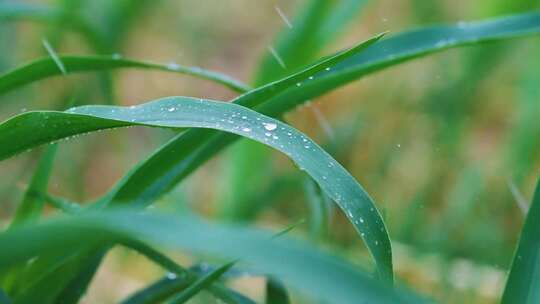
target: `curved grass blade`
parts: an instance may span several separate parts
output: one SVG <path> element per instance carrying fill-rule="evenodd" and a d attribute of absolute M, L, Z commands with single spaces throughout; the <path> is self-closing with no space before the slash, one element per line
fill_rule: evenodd
<path fill-rule="evenodd" d="M 453 25 L 443 25 L 423 28 L 395 35 L 382 40 L 368 48 L 363 52 L 359 53 L 344 60 L 329 70 L 313 75 L 313 79 L 302 81 L 300 86 L 292 87 L 286 92 L 266 101 L 259 111 L 271 116 L 276 116 L 290 110 L 304 102 L 364 76 L 407 61 L 452 48 L 520 37 L 530 35 L 540 34 L 540 12 L 535 12 L 497 18 L 491 20 L 476 22 L 460 23 Z"/>
<path fill-rule="evenodd" d="M 319 251 L 303 242 L 298 240 L 293 241 L 282 238 L 270 239 L 273 234 L 254 229 L 213 225 L 191 218 L 179 218 L 167 215 L 156 215 L 134 211 L 107 210 L 96 214 L 91 213 L 43 222 L 32 226 L 22 226 L 0 234 L 0 268 L 23 263 L 35 255 L 57 250 L 59 247 L 66 251 L 73 247 L 77 248 L 82 240 L 88 244 L 105 241 L 112 242 L 129 239 L 144 242 L 152 246 L 162 246 L 173 249 L 183 249 L 193 253 L 218 256 L 230 259 L 239 259 L 249 267 L 280 279 L 291 287 L 307 293 L 314 298 L 333 303 L 422 303 L 421 299 L 404 291 L 390 287 L 357 270 L 353 265 Z"/>
<path fill-rule="evenodd" d="M 357 16 L 367 1 L 363 0 L 340 0 L 336 1 L 320 0 L 308 0 L 302 11 L 294 18 L 294 25 L 281 31 L 276 42 L 269 48 L 269 52 L 263 57 L 254 84 L 264 84 L 272 80 L 278 79 L 311 63 L 321 56 L 321 51 L 333 41 L 337 39 L 350 21 Z M 269 158 L 270 151 L 248 141 L 243 141 L 233 146 L 229 158 L 226 162 L 230 168 L 224 171 L 227 176 L 222 179 L 225 183 L 220 197 L 231 198 L 221 205 L 225 215 L 232 219 L 238 218 L 240 212 L 254 208 L 249 199 L 262 191 L 265 179 L 260 177 L 274 175 L 270 167 L 270 162 L 262 162 L 267 168 L 262 167 L 246 166 L 247 156 L 263 159 Z M 237 187 L 244 182 L 246 174 L 253 177 L 251 181 L 260 181 L 249 187 Z M 286 17 L 282 17 L 282 12 L 276 4 L 276 12 L 287 22 Z M 246 204 L 252 206 L 246 208 Z"/>
<path fill-rule="evenodd" d="M 277 117 L 292 109 L 306 100 L 320 95 L 343 84 L 390 66 L 448 48 L 500 39 L 506 39 L 540 32 L 540 14 L 534 13 L 494 19 L 494 20 L 450 26 L 438 26 L 400 34 L 373 45 L 367 43 L 369 56 L 363 55 L 362 48 L 347 54 L 338 54 L 332 62 L 325 62 L 305 71 L 246 93 L 234 101 L 250 108 L 259 106 L 258 110 L 264 114 Z M 108 200 L 128 202 L 134 202 L 144 198 L 147 203 L 168 191 L 177 183 L 216 153 L 234 141 L 236 137 L 227 134 L 217 135 L 207 131 L 191 130 L 185 134 L 176 137 L 142 162 L 120 181 L 116 187 L 101 202 L 106 205 Z M 321 71 L 316 83 L 308 78 Z M 293 86 L 306 80 L 299 88 Z M 440 41 L 455 41 L 451 45 Z M 340 69 L 336 68 L 336 63 L 345 62 L 340 64 Z M 384 47 L 378 47 L 380 43 L 384 43 Z M 148 183 L 148 179 L 156 182 Z"/>
<path fill-rule="evenodd" d="M 178 182 L 223 148 L 238 138 L 230 134 L 221 134 L 207 130 L 189 130 L 189 131 L 173 139 L 136 167 L 127 175 L 105 196 L 100 200 L 98 205 L 104 205 L 122 203 L 146 205 L 168 191 Z M 362 43 L 357 46 L 329 58 L 304 70 L 279 81 L 271 83 L 251 91 L 237 98 L 232 102 L 250 108 L 258 105 L 268 99 L 282 93 L 292 86 L 318 72 L 329 69 L 337 63 L 362 51 L 369 46 L 377 42 L 384 35 L 379 35 Z"/>
<path fill-rule="evenodd" d="M 204 271 L 200 264 L 191 267 L 187 270 L 178 265 L 173 261 L 145 244 L 140 242 L 136 242 L 128 246 L 144 254 L 171 271 L 168 275 L 143 289 L 138 291 L 122 302 L 124 304 L 143 304 L 160 303 L 176 293 L 184 290 L 194 284 L 199 276 L 207 276 L 212 272 L 219 270 L 208 265 L 204 265 Z M 252 300 L 232 290 L 226 288 L 218 284 L 209 287 L 208 290 L 225 303 L 236 304 L 255 304 Z M 248 272 L 240 271 L 235 272 L 230 267 L 227 272 L 221 274 L 221 278 L 228 278 L 246 275 Z M 271 238 L 278 237 L 285 234 L 296 226 L 288 227 Z M 284 289 L 283 285 L 280 287 L 276 285 L 276 290 L 271 292 L 279 296 L 280 288 Z M 281 302 L 272 302 L 276 304 Z"/>
<path fill-rule="evenodd" d="M 539 13 L 531 13 L 466 24 L 459 24 L 451 26 L 436 26 L 399 34 L 384 41 L 384 47 L 372 46 L 369 57 L 361 54 L 347 61 L 346 69 L 331 69 L 318 77 L 320 87 L 313 86 L 314 82 L 309 86 L 304 84 L 302 89 L 291 89 L 284 95 L 281 90 L 294 86 L 294 82 L 282 86 L 279 93 L 271 94 L 263 89 L 255 90 L 251 94 L 242 97 L 244 106 L 254 107 L 265 101 L 267 105 L 259 110 L 268 115 L 278 116 L 300 104 L 307 99 L 312 98 L 366 75 L 403 62 L 449 48 L 495 40 L 502 40 L 527 35 L 537 34 L 539 30 Z M 206 131 L 196 130 L 175 138 L 135 168 L 101 202 L 106 205 L 109 200 L 127 202 L 151 201 L 168 191 L 177 183 L 220 150 L 235 140 L 235 136 L 225 135 L 218 136 Z M 299 77 L 296 81 L 303 81 Z"/>
<path fill-rule="evenodd" d="M 170 302 L 170 304 L 179 304 L 184 303 L 193 297 L 201 291 L 209 286 L 213 283 L 220 279 L 222 275 L 230 269 L 236 262 L 234 261 L 226 264 L 222 266 L 208 274 L 200 278 L 179 294 L 174 297 Z"/>
<path fill-rule="evenodd" d="M 453 26 L 428 28 L 401 34 L 385 40 L 385 48 L 370 48 L 381 51 L 379 55 L 372 51 L 370 56 L 361 60 L 351 60 L 350 69 L 345 70 L 345 77 L 334 74 L 337 70 L 328 71 L 325 85 L 318 90 L 312 87 L 307 95 L 303 95 L 294 89 L 273 99 L 268 106 L 262 109 L 267 114 L 277 116 L 303 102 L 306 97 L 311 98 L 322 94 L 334 88 L 368 74 L 399 63 L 448 48 L 469 44 L 480 43 L 485 41 L 506 39 L 524 35 L 538 33 L 538 13 L 510 16 L 479 23 L 460 24 Z M 190 136 L 179 136 L 141 164 L 126 177 L 119 187 L 115 188 L 109 197 L 125 201 L 134 200 L 125 189 L 130 188 L 146 194 L 145 199 L 150 200 L 154 199 L 168 190 L 175 184 L 222 148 L 232 142 L 236 138 L 229 135 L 216 136 L 208 133 L 194 133 L 188 132 Z M 149 183 L 144 180 L 148 175 L 161 178 L 161 183 Z M 253 95 L 253 100 L 262 102 L 267 100 L 265 93 L 258 96 Z M 462 40 L 451 40 L 459 33 L 471 35 L 461 35 Z M 260 104 L 256 102 L 246 102 L 246 106 L 250 107 Z M 192 149 L 190 154 L 181 148 Z M 450 41 L 455 43 L 448 44 L 444 41 Z M 135 186 L 142 186 L 140 191 Z"/>
<path fill-rule="evenodd" d="M 27 112 L 14 117 L 0 125 L 0 157 L 26 150 L 40 144 L 95 130 L 124 126 L 142 125 L 155 127 L 176 128 L 184 128 L 189 127 L 214 129 L 236 134 L 265 144 L 284 153 L 315 180 L 324 192 L 340 206 L 356 229 L 362 236 L 375 261 L 378 274 L 385 280 L 392 282 L 392 255 L 389 237 L 381 217 L 369 195 L 346 170 L 314 142 L 302 133 L 281 122 L 235 104 L 183 97 L 169 97 L 138 106 L 126 107 L 104 106 L 84 106 L 71 109 L 65 112 L 46 111 L 42 112 Z M 41 126 L 37 132 L 36 125 Z"/>
<path fill-rule="evenodd" d="M 250 89 L 245 84 L 226 75 L 216 72 L 206 70 L 196 67 L 186 67 L 174 63 L 168 64 L 160 64 L 134 60 L 121 58 L 114 56 L 63 56 L 58 56 L 58 60 L 63 63 L 67 74 L 79 72 L 99 71 L 123 68 L 131 68 L 150 69 L 183 74 L 189 75 L 208 80 L 218 83 L 236 92 L 244 92 Z M 50 58 L 41 58 L 27 64 L 5 73 L 0 76 L 0 95 L 20 87 L 52 76 L 60 75 L 61 73 L 55 61 Z"/>
<path fill-rule="evenodd" d="M 540 300 L 540 234 L 538 233 L 540 230 L 540 180 L 537 184 L 532 204 L 528 212 L 510 270 L 501 303 L 538 303 Z"/>

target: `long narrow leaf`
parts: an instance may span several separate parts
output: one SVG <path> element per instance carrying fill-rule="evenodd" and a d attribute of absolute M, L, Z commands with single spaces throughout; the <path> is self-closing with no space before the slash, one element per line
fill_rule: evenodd
<path fill-rule="evenodd" d="M 79 215 L 47 222 L 30 227 L 22 227 L 0 234 L 0 269 L 20 263 L 24 263 L 33 256 L 56 250 L 60 247 L 64 250 L 73 247 L 77 248 L 82 240 L 87 243 L 101 242 L 105 239 L 111 242 L 128 239 L 144 242 L 153 246 L 160 245 L 170 248 L 184 249 L 194 253 L 209 254 L 232 259 L 239 259 L 254 269 L 282 279 L 289 286 L 305 292 L 314 298 L 333 303 L 423 303 L 420 298 L 387 286 L 371 278 L 366 274 L 357 270 L 352 265 L 323 253 L 298 240 L 292 241 L 282 238 L 270 239 L 272 234 L 256 230 L 236 227 L 211 225 L 191 218 L 177 218 L 172 216 L 144 214 L 139 211 L 107 211 L 96 214 Z"/>
<path fill-rule="evenodd" d="M 528 212 L 521 234 L 518 246 L 516 250 L 502 299 L 502 303 L 506 303 L 531 304 L 540 302 L 540 201 L 540 180 L 537 185 L 532 204 Z"/>
<path fill-rule="evenodd" d="M 68 74 L 80 72 L 97 71 L 108 70 L 122 68 L 129 68 L 150 69 L 183 74 L 189 75 L 216 82 L 238 92 L 246 92 L 249 88 L 244 84 L 226 75 L 216 72 L 206 70 L 196 67 L 187 67 L 179 65 L 175 63 L 165 64 L 160 64 L 134 60 L 113 56 L 58 56 L 58 58 L 63 64 Z M 0 95 L 30 83 L 53 76 L 60 75 L 61 73 L 54 61 L 50 58 L 42 58 L 29 63 L 6 73 L 0 76 Z"/>
<path fill-rule="evenodd" d="M 261 109 L 262 113 L 275 117 L 279 116 L 298 105 L 308 98 L 312 98 L 362 76 L 408 60 L 459 45 L 479 43 L 485 41 L 510 38 L 528 34 L 536 34 L 540 32 L 540 13 L 501 18 L 489 21 L 459 25 L 427 28 L 398 35 L 383 41 L 385 47 L 378 47 L 376 43 L 369 48 L 370 56 L 363 55 L 362 50 L 347 57 L 337 58 L 334 63 L 347 59 L 348 64 L 341 64 L 342 69 L 337 69 L 331 64 L 322 69 L 325 74 L 318 78 L 319 87 L 311 85 L 310 78 L 313 74 L 300 74 L 254 90 L 236 99 L 238 103 L 251 108 L 266 103 Z M 141 193 L 145 193 L 144 198 L 149 202 L 168 191 L 177 183 L 216 153 L 234 141 L 236 137 L 229 135 L 217 135 L 207 131 L 193 130 L 172 140 L 135 168 L 111 191 L 106 199 L 110 199 L 125 202 L 134 201 L 141 198 Z M 308 81 L 299 87 L 294 89 L 295 84 L 308 78 Z M 439 43 L 442 41 L 455 41 L 451 44 Z M 457 41 L 458 33 L 462 39 Z"/>
<path fill-rule="evenodd" d="M 128 107 L 100 106 L 84 106 L 71 109 L 65 112 L 29 112 L 18 115 L 0 125 L 0 156 L 10 155 L 17 151 L 23 151 L 37 145 L 90 131 L 122 126 L 139 125 L 170 128 L 184 128 L 188 127 L 217 129 L 242 136 L 270 146 L 284 153 L 311 176 L 320 186 L 322 190 L 340 206 L 356 229 L 360 233 L 376 262 L 378 273 L 385 280 L 392 281 L 392 256 L 389 238 L 382 219 L 369 195 L 344 168 L 314 142 L 306 136 L 286 124 L 235 104 L 202 100 L 184 97 L 170 97 L 138 106 Z M 36 125 L 41 126 L 37 132 Z"/>

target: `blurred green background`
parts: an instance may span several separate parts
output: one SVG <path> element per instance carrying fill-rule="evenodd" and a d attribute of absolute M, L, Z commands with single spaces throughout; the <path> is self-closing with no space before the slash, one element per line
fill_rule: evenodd
<path fill-rule="evenodd" d="M 312 137 L 344 165 L 369 192 L 385 215 L 393 245 L 398 280 L 444 303 L 495 303 L 501 294 L 507 270 L 540 167 L 540 126 L 537 122 L 540 107 L 540 39 L 536 37 L 447 51 L 386 70 L 343 87 L 285 115 L 284 120 Z M 292 31 L 277 12 L 287 15 L 294 28 L 296 18 L 309 1 L 230 0 L 226 1 L 162 0 L 59 0 L 23 2 L 45 4 L 72 14 L 85 16 L 104 38 L 101 45 L 89 43 L 65 20 L 45 23 L 42 17 L 0 20 L 0 71 L 4 72 L 47 53 L 41 43 L 46 38 L 60 54 L 110 54 L 165 63 L 173 62 L 219 71 L 253 84 L 261 84 L 285 73 L 270 52 L 277 34 Z M 310 217 L 310 204 L 328 204 L 314 186 L 285 157 L 265 147 L 241 141 L 208 163 L 164 198 L 155 208 L 199 213 L 218 221 L 231 221 L 267 227 L 281 227 Z M 92 73 L 47 79 L 0 97 L 2 120 L 21 112 L 36 109 L 65 109 L 68 105 L 112 103 L 131 105 L 165 96 L 178 95 L 230 100 L 236 94 L 208 81 L 159 72 L 125 70 L 112 72 L 113 82 L 103 81 L 112 75 Z M 135 164 L 174 135 L 172 131 L 143 128 L 133 128 L 99 133 L 61 142 L 49 192 L 77 201 L 90 201 L 106 191 Z M 307 63 L 385 31 L 396 33 L 430 24 L 474 20 L 537 9 L 540 3 L 532 0 L 436 1 L 410 0 L 361 1 L 346 27 L 328 37 L 328 45 L 304 45 L 299 49 L 315 48 L 316 58 L 301 58 Z M 118 248 L 109 255 L 92 286 L 86 302 L 113 302 L 160 275 L 160 271 L 140 256 Z M 369 265 L 369 256 L 341 212 L 332 209 L 328 229 L 314 232 L 309 220 L 291 232 L 307 236 L 356 263 Z M 32 173 L 39 151 L 35 150 L 0 163 L 0 219 L 3 225 L 11 218 Z M 256 296 L 261 284 L 255 280 L 243 280 L 238 287 Z M 266 79 L 256 75 L 261 66 L 269 72 Z"/>

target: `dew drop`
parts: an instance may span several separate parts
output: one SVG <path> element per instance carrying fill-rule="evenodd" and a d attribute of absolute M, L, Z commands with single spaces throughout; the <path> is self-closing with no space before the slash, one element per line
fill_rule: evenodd
<path fill-rule="evenodd" d="M 446 46 L 447 44 L 447 42 L 443 40 L 439 41 L 434 45 L 438 48 L 441 48 Z"/>
<path fill-rule="evenodd" d="M 167 109 L 168 112 L 172 112 L 176 110 L 176 108 L 172 107 Z"/>
<path fill-rule="evenodd" d="M 177 278 L 177 274 L 170 272 L 169 273 L 168 272 L 166 276 L 167 278 L 168 279 L 173 280 Z"/>
<path fill-rule="evenodd" d="M 245 132 L 250 132 L 251 130 L 252 129 L 246 127 L 241 130 Z"/>
<path fill-rule="evenodd" d="M 176 71 L 180 69 L 180 65 L 174 62 L 172 62 L 167 64 L 167 69 L 174 71 Z"/>
<path fill-rule="evenodd" d="M 263 123 L 264 128 L 269 131 L 272 131 L 276 129 L 277 127 L 278 126 L 274 123 Z"/>

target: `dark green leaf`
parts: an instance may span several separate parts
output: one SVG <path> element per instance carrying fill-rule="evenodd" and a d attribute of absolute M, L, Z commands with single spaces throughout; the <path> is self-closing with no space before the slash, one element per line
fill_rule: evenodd
<path fill-rule="evenodd" d="M 510 270 L 502 299 L 502 303 L 532 304 L 540 301 L 540 200 L 540 180 L 537 185 L 532 204 L 528 212 Z"/>

